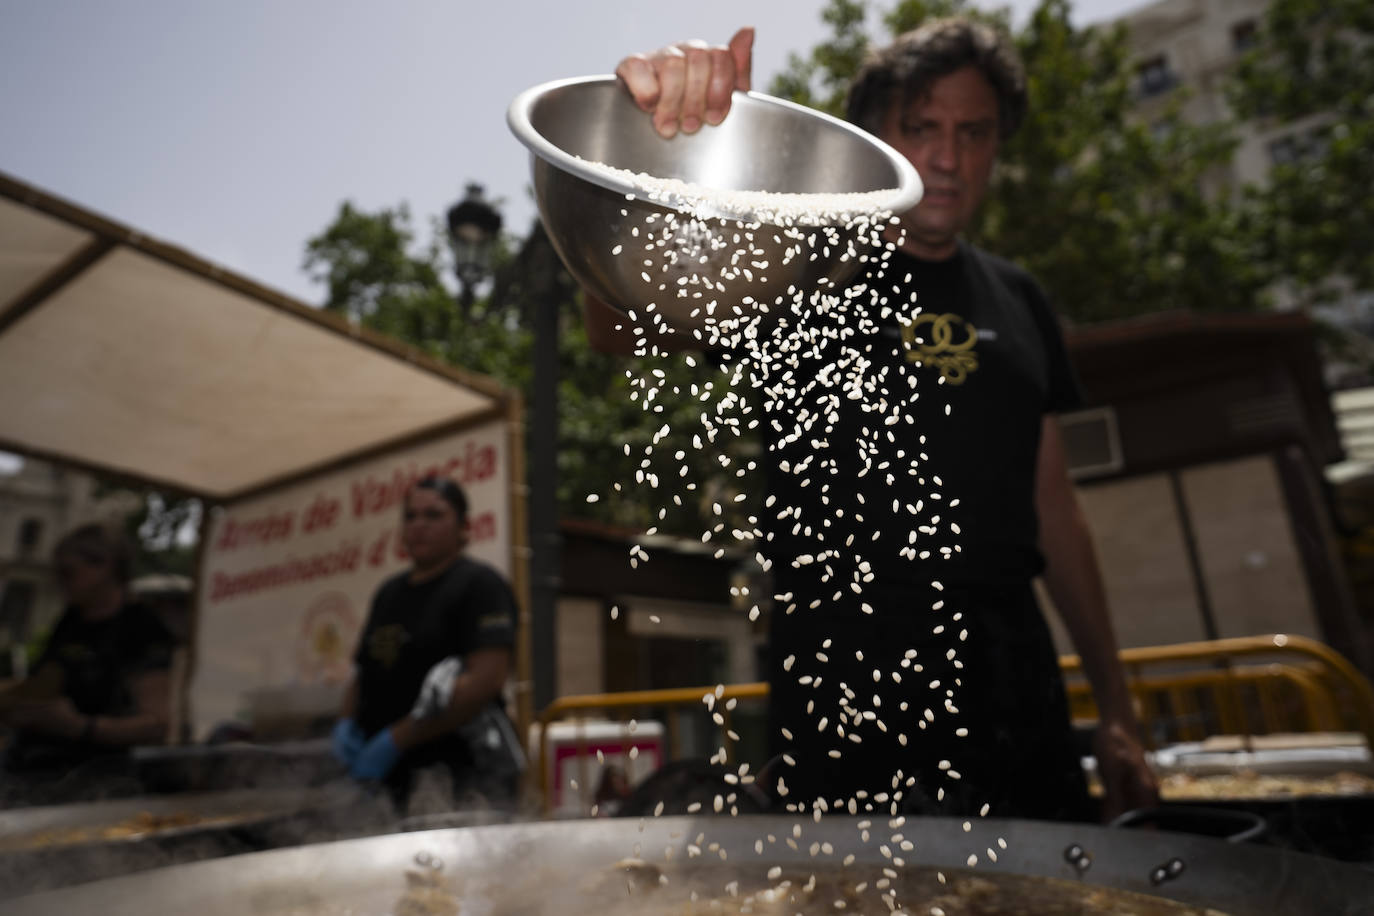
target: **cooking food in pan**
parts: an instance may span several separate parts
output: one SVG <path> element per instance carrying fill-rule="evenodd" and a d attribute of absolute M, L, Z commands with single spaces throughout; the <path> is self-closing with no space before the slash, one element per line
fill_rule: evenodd
<path fill-rule="evenodd" d="M 1185 773 L 1170 774 L 1160 780 L 1161 797 L 1167 801 L 1232 799 L 1239 800 L 1339 796 L 1361 796 L 1374 794 L 1374 777 L 1351 771 L 1342 771 L 1323 776 L 1311 775 L 1263 774 L 1248 770 L 1241 770 L 1233 773 L 1200 775 Z"/>
<path fill-rule="evenodd" d="M 813 869 L 751 867 L 670 871 L 641 860 L 629 859 L 593 873 L 576 892 L 554 891 L 542 883 L 481 890 L 446 879 L 440 870 L 423 867 L 405 871 L 406 888 L 394 909 L 396 916 L 457 916 L 466 898 L 481 902 L 480 910 L 498 916 L 520 916 L 548 912 L 555 897 L 560 916 L 829 916 L 866 913 L 947 916 L 1069 916 L 1226 916 L 1221 910 L 1199 908 L 1133 892 L 1051 878 L 931 868 L 826 867 Z"/>
<path fill-rule="evenodd" d="M 187 811 L 157 813 L 144 811 L 114 823 L 85 825 L 53 828 L 9 837 L 0 837 L 0 852 L 56 847 L 139 839 L 171 830 L 220 826 L 252 819 L 255 815 L 243 812 L 214 815 L 199 814 Z"/>

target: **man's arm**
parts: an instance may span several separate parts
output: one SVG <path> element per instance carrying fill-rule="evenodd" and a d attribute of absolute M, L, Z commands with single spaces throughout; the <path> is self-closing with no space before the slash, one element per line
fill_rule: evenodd
<path fill-rule="evenodd" d="M 391 736 L 398 749 L 403 752 L 422 745 L 448 734 L 471 719 L 487 704 L 499 696 L 509 674 L 512 651 L 504 646 L 474 650 L 463 659 L 463 669 L 455 681 L 452 694 L 446 708 L 437 715 L 417 720 L 407 715 L 391 727 Z"/>
<path fill-rule="evenodd" d="M 162 744 L 166 742 L 170 715 L 171 679 L 169 671 L 160 669 L 142 673 L 133 679 L 131 689 L 137 708 L 136 715 L 121 717 L 97 717 L 91 724 L 90 739 L 92 743 L 111 746 L 131 746 L 143 744 Z"/>
<path fill-rule="evenodd" d="M 18 724 L 11 720 L 17 708 L 31 705 L 36 702 L 57 699 L 62 695 L 63 673 L 56 663 L 40 661 L 31 674 L 25 679 L 12 684 L 0 691 L 0 724 L 11 726 Z"/>
<path fill-rule="evenodd" d="M 150 670 L 135 676 L 130 686 L 138 711 L 126 716 L 87 716 L 80 713 L 70 699 L 66 698 L 22 702 L 13 709 L 8 718 L 11 725 L 52 737 L 110 747 L 125 747 L 143 744 L 162 744 L 166 742 L 170 712 L 170 676 L 168 670 Z"/>
<path fill-rule="evenodd" d="M 356 672 L 350 679 L 344 691 L 340 709 L 340 718 L 351 719 L 356 718 L 359 698 L 359 686 Z"/>
<path fill-rule="evenodd" d="M 1079 654 L 1100 714 L 1095 749 L 1104 790 L 1104 817 L 1108 819 L 1124 811 L 1158 804 L 1157 782 L 1144 757 L 1139 725 L 1119 657 L 1097 558 L 1089 530 L 1069 477 L 1058 421 L 1053 415 L 1044 417 L 1036 474 L 1036 504 L 1039 520 L 1039 541 L 1047 562 L 1045 580 L 1052 599 Z"/>

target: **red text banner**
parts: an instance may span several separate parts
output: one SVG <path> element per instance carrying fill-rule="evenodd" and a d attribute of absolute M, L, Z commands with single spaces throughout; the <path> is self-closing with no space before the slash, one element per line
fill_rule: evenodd
<path fill-rule="evenodd" d="M 512 538 L 507 434 L 504 423 L 497 422 L 379 458 L 220 510 L 210 521 L 200 574 L 196 672 L 191 687 L 192 721 L 200 738 L 226 722 L 263 727 L 265 718 L 308 718 L 316 706 L 331 704 L 350 675 L 352 654 L 373 594 L 382 580 L 407 566 L 399 530 L 404 494 L 422 476 L 441 475 L 461 483 L 469 499 L 470 553 L 510 576 Z"/>

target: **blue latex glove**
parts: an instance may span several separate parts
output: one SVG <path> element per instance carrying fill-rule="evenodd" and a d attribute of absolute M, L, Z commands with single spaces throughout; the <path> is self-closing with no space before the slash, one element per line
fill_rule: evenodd
<path fill-rule="evenodd" d="M 345 766 L 351 766 L 367 742 L 365 734 L 352 718 L 341 718 L 334 727 L 331 736 L 331 748 L 335 757 Z"/>
<path fill-rule="evenodd" d="M 378 782 L 386 777 L 400 757 L 400 751 L 393 740 L 389 729 L 384 729 L 373 736 L 356 756 L 350 767 L 350 775 L 361 782 Z"/>

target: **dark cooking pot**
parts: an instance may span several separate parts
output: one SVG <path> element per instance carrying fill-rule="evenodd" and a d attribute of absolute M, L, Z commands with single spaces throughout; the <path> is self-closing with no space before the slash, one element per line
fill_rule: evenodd
<path fill-rule="evenodd" d="M 1268 826 L 1261 843 L 1358 862 L 1374 862 L 1374 791 L 1369 790 L 1372 772 L 1363 739 L 1315 735 L 1270 737 L 1269 744 L 1252 747 L 1248 738 L 1218 737 L 1203 743 L 1176 745 L 1161 752 L 1159 772 L 1165 795 L 1160 807 L 1167 810 L 1201 807 L 1263 818 Z"/>
<path fill-rule="evenodd" d="M 343 775 L 326 739 L 269 743 L 236 742 L 216 744 L 143 747 L 134 749 L 130 756 L 140 782 L 151 792 L 203 792 L 250 788 L 282 788 L 321 785 Z"/>
<path fill-rule="evenodd" d="M 1110 826 L 1116 828 L 1150 826 L 1173 832 L 1220 838 L 1232 843 L 1244 843 L 1258 840 L 1268 832 L 1268 825 L 1263 817 L 1248 811 L 1190 805 L 1174 805 L 1128 811 L 1112 820 Z"/>
<path fill-rule="evenodd" d="M 160 913 L 193 913 L 204 916 L 391 912 L 415 863 L 444 863 L 444 874 L 461 892 L 462 913 L 490 911 L 494 902 L 518 893 L 530 912 L 573 914 L 598 911 L 585 890 L 598 875 L 610 875 L 611 862 L 633 855 L 663 867 L 671 879 L 663 894 L 679 892 L 690 876 L 673 870 L 687 867 L 721 894 L 729 880 L 761 881 L 771 865 L 800 870 L 839 866 L 842 856 L 854 853 L 854 867 L 892 864 L 883 854 L 888 823 L 877 820 L 870 840 L 862 841 L 858 819 L 827 817 L 818 824 L 806 819 L 759 816 L 732 818 L 656 818 L 532 823 L 398 834 L 244 855 L 143 873 L 8 902 L 9 916 L 98 912 L 105 916 L 149 916 Z M 1158 831 L 1114 830 L 1086 825 L 980 819 L 965 827 L 958 819 L 911 819 L 900 827 L 913 849 L 903 854 L 908 864 L 946 869 L 957 879 L 971 853 L 980 856 L 973 875 L 1025 875 L 1154 895 L 1239 916 L 1368 914 L 1374 897 L 1374 874 L 1354 866 L 1303 854 Z M 1160 866 L 1176 862 L 1160 885 L 1151 881 Z M 999 838 L 1006 842 L 994 864 L 985 851 L 1000 848 Z M 782 841 L 800 831 L 795 850 Z M 627 883 L 621 879 L 618 892 L 623 902 Z M 689 843 L 702 852 L 692 857 Z"/>
<path fill-rule="evenodd" d="M 1266 832 L 1259 841 L 1269 845 L 1361 863 L 1374 863 L 1374 794 L 1352 795 L 1317 795 L 1263 798 L 1209 798 L 1204 803 L 1207 809 L 1257 817 L 1266 823 Z M 1190 808 L 1192 803 L 1167 801 L 1161 805 L 1162 810 Z"/>

